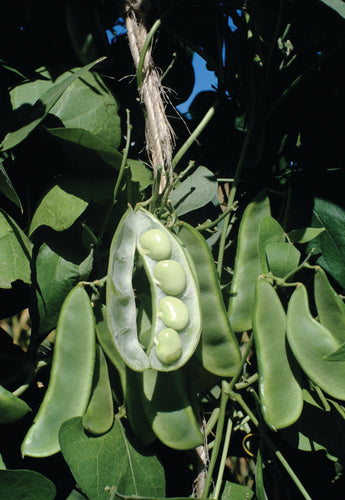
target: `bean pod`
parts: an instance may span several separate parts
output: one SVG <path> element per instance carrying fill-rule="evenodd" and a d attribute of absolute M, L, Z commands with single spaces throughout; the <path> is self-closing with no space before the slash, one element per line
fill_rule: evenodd
<path fill-rule="evenodd" d="M 295 375 L 298 370 L 297 364 L 290 352 L 286 342 L 286 315 L 277 293 L 270 283 L 260 276 L 256 284 L 256 288 L 253 321 L 253 330 L 257 354 L 260 400 L 262 413 L 267 424 L 274 430 L 289 426 L 299 418 L 303 407 L 303 398 L 302 389 Z"/>
<path fill-rule="evenodd" d="M 301 367 L 308 377 L 323 390 L 331 396 L 338 399 L 345 400 L 345 387 L 344 383 L 345 373 L 345 361 L 328 361 L 323 358 L 336 350 L 340 345 L 331 332 L 313 318 L 310 312 L 307 291 L 304 285 L 299 284 L 291 296 L 288 307 L 287 316 L 287 336 L 289 344 L 295 356 Z"/>
<path fill-rule="evenodd" d="M 199 284 L 202 321 L 202 329 L 200 345 L 197 352 L 201 359 L 203 367 L 210 372 L 216 375 L 224 377 L 230 377 L 234 375 L 241 359 L 240 349 L 236 338 L 231 328 L 227 314 L 212 254 L 206 241 L 199 231 L 183 221 L 178 234 L 179 238 L 186 247 L 192 257 Z"/>
<path fill-rule="evenodd" d="M 82 419 L 83 427 L 90 433 L 96 435 L 100 435 L 105 433 L 112 427 L 114 419 L 114 410 L 111 385 L 110 383 L 107 363 L 101 347 L 97 344 L 96 353 L 96 360 L 94 374 L 94 378 L 92 394 L 86 411 Z"/>
<path fill-rule="evenodd" d="M 38 412 L 22 444 L 22 456 L 43 457 L 53 455 L 60 450 L 58 435 L 59 429 L 63 422 L 75 416 L 82 416 L 87 408 L 92 386 L 95 357 L 95 334 L 94 317 L 89 297 L 85 290 L 77 285 L 67 296 L 62 307 L 57 326 L 51 373 L 48 387 Z"/>
<path fill-rule="evenodd" d="M 260 257 L 258 247 L 259 227 L 263 218 L 270 215 L 270 206 L 268 197 L 263 194 L 259 194 L 253 201 L 249 203 L 244 212 L 241 221 L 239 229 L 237 249 L 236 253 L 233 279 L 231 284 L 229 305 L 228 310 L 231 326 L 235 332 L 242 332 L 252 328 L 252 318 L 253 312 L 256 280 L 261 271 L 260 262 Z"/>
<path fill-rule="evenodd" d="M 147 370 L 142 375 L 142 390 L 143 406 L 146 417 L 151 426 L 154 433 L 164 444 L 172 448 L 182 450 L 192 449 L 202 444 L 204 440 L 193 408 L 187 393 L 186 385 L 186 381 L 181 370 L 176 370 L 168 373 L 160 372 L 153 370 Z"/>
<path fill-rule="evenodd" d="M 142 371 L 151 368 L 163 371 L 175 370 L 185 364 L 197 347 L 200 338 L 201 326 L 201 316 L 197 281 L 193 273 L 190 261 L 177 238 L 165 228 L 159 220 L 142 208 L 138 207 L 133 211 L 130 207 L 122 219 L 115 233 L 111 247 L 108 273 L 107 298 L 108 323 L 116 346 L 125 363 L 133 370 Z M 135 297 L 132 282 L 132 276 L 136 253 L 140 255 L 150 286 L 152 308 L 151 323 L 151 331 L 143 346 L 138 338 Z M 170 333 L 166 335 L 166 329 L 170 329 Z"/>

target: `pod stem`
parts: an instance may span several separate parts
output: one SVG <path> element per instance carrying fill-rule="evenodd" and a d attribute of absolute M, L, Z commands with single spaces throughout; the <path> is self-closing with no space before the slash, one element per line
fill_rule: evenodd
<path fill-rule="evenodd" d="M 218 106 L 220 102 L 218 98 L 213 105 L 209 109 L 204 116 L 198 125 L 188 138 L 175 155 L 172 160 L 172 171 L 175 168 L 184 155 L 188 150 L 213 117 Z"/>
<path fill-rule="evenodd" d="M 211 485 L 213 472 L 218 456 L 222 440 L 223 431 L 226 413 L 226 408 L 229 397 L 228 390 L 228 383 L 223 380 L 222 383 L 221 400 L 218 420 L 215 439 L 210 462 L 206 478 L 204 490 L 201 499 L 207 499 Z"/>
<path fill-rule="evenodd" d="M 254 124 L 255 120 L 251 119 L 249 122 L 248 131 L 246 136 L 244 142 L 238 162 L 236 168 L 234 176 L 232 185 L 230 191 L 226 210 L 229 210 L 234 204 L 240 177 L 244 163 L 245 164 L 247 153 L 251 140 L 252 134 L 254 130 Z M 218 253 L 217 270 L 218 275 L 219 279 L 221 279 L 223 264 L 225 245 L 228 234 L 229 225 L 230 221 L 230 211 L 224 219 L 220 240 Z"/>
<path fill-rule="evenodd" d="M 223 476 L 229 449 L 230 441 L 232 430 L 232 424 L 233 410 L 231 415 L 228 419 L 226 431 L 224 441 L 220 464 L 215 488 L 212 495 L 212 498 L 218 500 L 223 480 Z"/>
<path fill-rule="evenodd" d="M 113 208 L 116 203 L 117 199 L 117 195 L 120 187 L 127 164 L 127 160 L 131 141 L 131 134 L 132 126 L 130 122 L 130 113 L 129 109 L 126 109 L 127 121 L 127 135 L 125 147 L 123 151 L 123 154 L 120 168 L 114 189 L 113 200 L 106 213 L 98 236 L 98 246 L 101 243 L 106 229 L 108 225 L 110 217 L 112 213 Z"/>
<path fill-rule="evenodd" d="M 260 433 L 266 444 L 273 452 L 293 481 L 305 500 L 312 500 L 312 499 L 295 473 L 283 455 L 276 446 L 270 438 L 266 431 L 250 409 L 247 405 L 243 399 L 241 395 L 229 389 L 229 387 L 227 388 L 230 398 L 238 403 L 251 419 L 253 423 L 257 428 Z"/>

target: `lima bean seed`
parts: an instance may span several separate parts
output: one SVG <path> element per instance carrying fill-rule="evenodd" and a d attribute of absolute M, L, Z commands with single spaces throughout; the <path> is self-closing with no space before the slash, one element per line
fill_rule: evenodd
<path fill-rule="evenodd" d="M 175 329 L 169 328 L 164 328 L 159 334 L 157 338 L 156 351 L 157 358 L 163 363 L 170 364 L 176 361 L 181 357 L 182 353 L 182 343 L 181 339 Z"/>
<path fill-rule="evenodd" d="M 189 321 L 189 313 L 187 308 L 185 304 L 179 299 L 175 297 L 166 296 L 161 299 L 159 305 L 159 309 L 160 315 L 165 325 L 176 330 L 181 330 L 185 329 L 188 325 Z"/>
<path fill-rule="evenodd" d="M 164 232 L 159 229 L 151 229 L 144 233 L 140 238 L 140 242 L 143 248 L 149 256 L 153 259 L 158 261 L 170 258 L 171 252 L 171 244 L 168 236 Z"/>
<path fill-rule="evenodd" d="M 168 295 L 176 296 L 181 294 L 185 291 L 186 287 L 186 275 L 184 270 L 181 264 L 174 260 L 164 260 L 157 263 L 154 268 L 154 276 L 157 280 L 158 284 L 162 291 Z"/>

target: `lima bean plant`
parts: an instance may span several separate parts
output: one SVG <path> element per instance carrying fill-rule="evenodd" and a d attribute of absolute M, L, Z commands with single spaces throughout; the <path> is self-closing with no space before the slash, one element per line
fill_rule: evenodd
<path fill-rule="evenodd" d="M 265 2 L 234 7 L 230 2 L 157 2 L 122 2 L 66 1 L 57 4 L 58 37 L 42 41 L 35 26 L 51 26 L 44 8 L 17 14 L 9 4 L 8 32 L 18 33 L 16 15 L 26 42 L 19 57 L 12 45 L 1 57 L 3 114 L 0 151 L 0 311 L 0 499 L 69 500 L 198 498 L 219 500 L 321 498 L 326 494 L 341 497 L 345 487 L 342 474 L 345 458 L 345 277 L 344 254 L 345 205 L 335 194 L 343 172 L 344 153 L 333 142 L 344 143 L 337 120 L 334 126 L 326 108 L 337 109 L 345 102 L 344 87 L 330 77 L 345 71 L 343 61 L 338 68 L 332 58 L 343 56 L 344 11 L 338 2 L 281 1 L 268 9 Z M 190 95 L 193 86 L 192 51 L 199 52 L 218 78 L 218 88 L 198 95 L 183 120 L 173 107 Z M 306 84 L 312 74 L 314 95 L 321 103 L 327 88 L 329 103 L 317 112 L 326 114 L 323 141 L 318 140 L 319 126 Z M 309 15 L 312 28 L 300 22 Z M 104 38 L 113 29 L 112 45 Z M 330 145 L 325 159 L 321 144 Z M 127 25 L 127 35 L 115 30 Z"/>

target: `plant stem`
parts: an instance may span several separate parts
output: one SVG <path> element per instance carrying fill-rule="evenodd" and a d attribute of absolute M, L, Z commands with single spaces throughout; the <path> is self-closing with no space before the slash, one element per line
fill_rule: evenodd
<path fill-rule="evenodd" d="M 253 344 L 254 340 L 254 335 L 252 334 L 248 342 L 245 350 L 242 357 L 241 362 L 234 376 L 231 381 L 228 385 L 228 390 L 232 390 L 237 380 L 241 374 L 243 369 L 243 367 L 246 362 L 248 356 Z"/>
<path fill-rule="evenodd" d="M 235 206 L 231 206 L 231 207 L 226 209 L 218 218 L 213 221 L 207 221 L 197 226 L 196 228 L 198 231 L 202 231 L 208 229 L 209 229 L 215 226 L 220 222 L 229 214 L 235 210 Z"/>
<path fill-rule="evenodd" d="M 142 49 L 140 55 L 137 70 L 137 85 L 138 91 L 140 91 L 142 87 L 143 79 L 143 67 L 147 51 L 149 47 L 154 36 L 161 24 L 161 19 L 157 19 L 159 20 L 156 20 L 149 32 L 146 38 Z"/>
<path fill-rule="evenodd" d="M 226 432 L 225 435 L 222 454 L 216 484 L 215 488 L 212 495 L 212 499 L 218 500 L 222 484 L 224 471 L 229 448 L 232 429 L 232 415 L 228 419 Z"/>
<path fill-rule="evenodd" d="M 253 423 L 258 429 L 267 446 L 272 450 L 285 469 L 301 493 L 305 500 L 312 500 L 312 499 L 295 473 L 285 458 L 272 441 L 263 427 L 247 405 L 240 394 L 234 392 L 229 390 L 229 397 L 237 402 L 247 414 L 251 419 Z"/>
<path fill-rule="evenodd" d="M 191 146 L 196 139 L 204 129 L 214 115 L 217 108 L 219 104 L 219 100 L 216 100 L 213 106 L 211 106 L 198 125 L 178 151 L 175 155 L 172 160 L 172 169 L 174 169 L 181 159 Z"/>
<path fill-rule="evenodd" d="M 226 381 L 222 381 L 222 385 L 221 400 L 218 420 L 215 439 L 208 471 L 207 473 L 204 490 L 201 498 L 205 500 L 208 496 L 211 485 L 213 472 L 221 445 L 225 418 L 226 412 L 226 408 L 229 396 L 227 392 L 228 385 Z"/>
<path fill-rule="evenodd" d="M 254 119 L 252 119 L 249 124 L 248 130 L 242 149 L 236 168 L 232 185 L 229 195 L 227 206 L 227 210 L 228 209 L 233 206 L 235 199 L 240 176 L 247 154 L 248 149 L 251 139 L 252 134 L 254 129 Z M 224 254 L 226 239 L 228 235 L 228 228 L 230 220 L 230 212 L 224 219 L 224 224 L 223 224 L 218 253 L 217 271 L 219 279 L 221 279 L 223 264 Z"/>
<path fill-rule="evenodd" d="M 121 164 L 116 183 L 114 188 L 113 199 L 111 204 L 108 209 L 103 221 L 99 234 L 98 239 L 98 244 L 100 244 L 102 240 L 110 218 L 114 205 L 116 204 L 118 191 L 119 190 L 124 173 L 127 164 L 127 160 L 130 146 L 131 138 L 131 133 L 132 127 L 130 123 L 130 113 L 128 109 L 126 109 L 127 121 L 127 132 L 126 143 L 125 147 L 123 151 L 123 155 Z"/>

